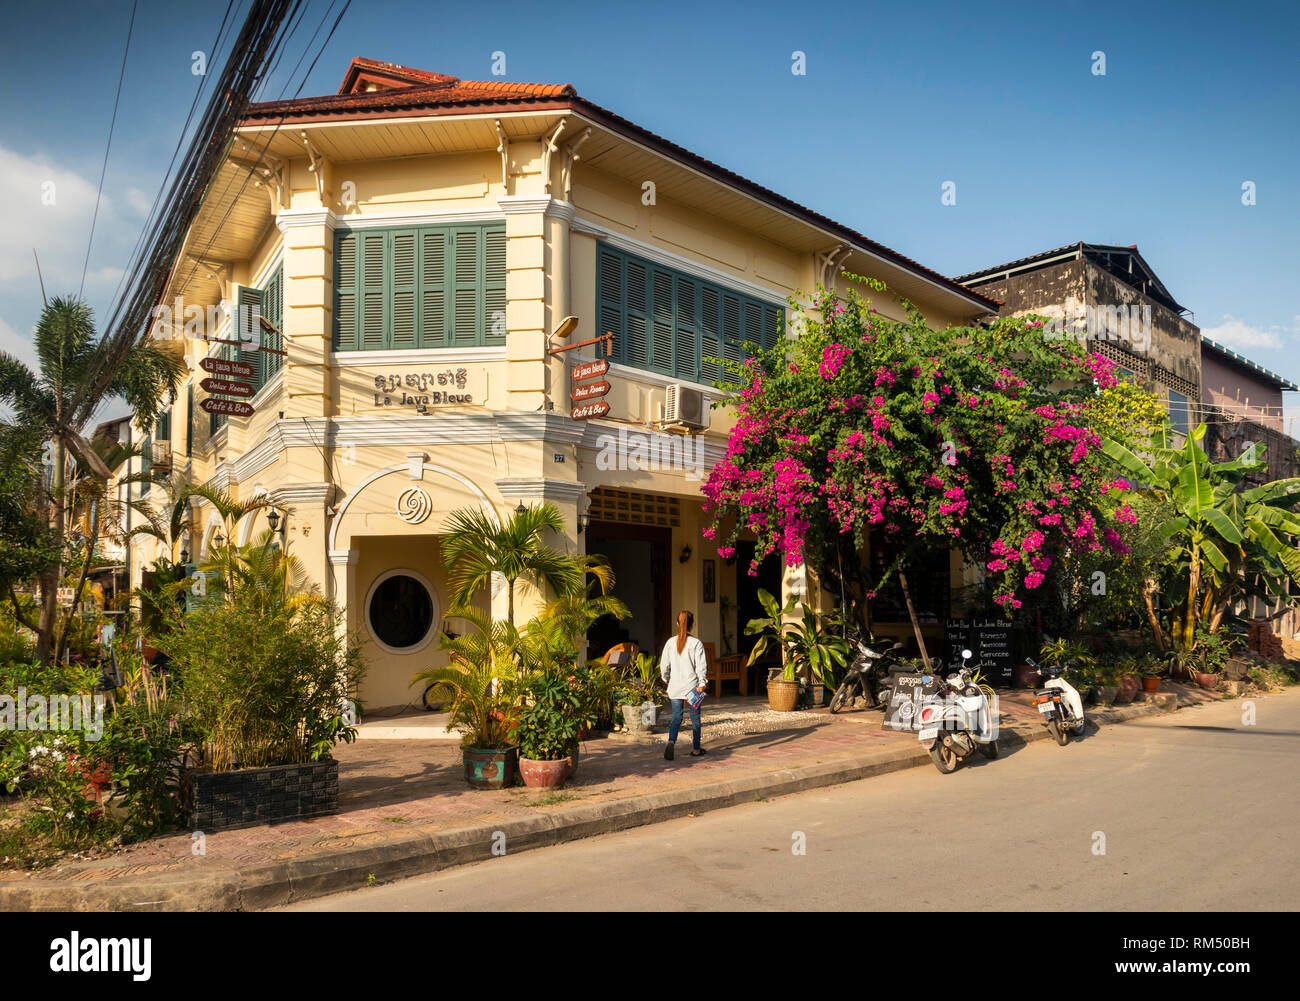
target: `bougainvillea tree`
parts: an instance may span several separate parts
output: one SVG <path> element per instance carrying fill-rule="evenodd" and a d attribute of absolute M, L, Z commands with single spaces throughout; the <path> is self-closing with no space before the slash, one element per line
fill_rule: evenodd
<path fill-rule="evenodd" d="M 1112 479 L 1088 410 L 1099 388 L 1115 385 L 1113 366 L 1074 340 L 1048 337 L 1040 320 L 1001 320 L 990 327 L 930 328 L 918 310 L 901 299 L 906 320 L 887 319 L 854 291 L 843 297 L 821 290 L 783 344 L 731 369 L 737 418 L 724 459 L 712 470 L 703 490 L 711 523 L 705 533 L 729 559 L 742 532 L 757 539 L 755 562 L 779 552 L 788 566 L 807 564 L 832 591 L 845 596 L 846 613 L 868 627 L 867 603 L 897 574 L 924 657 L 925 651 L 905 574 L 927 554 L 954 549 L 985 568 L 997 603 L 1010 615 L 1063 557 L 1080 552 L 1126 551 L 1122 530 L 1134 517 L 1118 500 L 1124 482 Z M 863 557 L 869 535 L 876 529 L 885 546 L 885 570 L 870 578 Z M 879 293 L 887 291 L 880 281 L 854 279 Z"/>

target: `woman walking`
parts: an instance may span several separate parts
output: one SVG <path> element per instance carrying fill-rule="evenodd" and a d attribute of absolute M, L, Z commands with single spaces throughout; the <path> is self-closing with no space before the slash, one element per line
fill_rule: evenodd
<path fill-rule="evenodd" d="M 707 685 L 707 660 L 702 641 L 689 634 L 695 620 L 692 612 L 684 610 L 679 612 L 677 634 L 665 643 L 661 659 L 661 677 L 667 683 L 672 709 L 669 737 L 664 753 L 665 760 L 673 760 L 675 744 L 683 718 L 683 706 L 689 706 L 693 731 L 692 757 L 706 753 L 700 744 L 701 728 L 699 704 Z"/>

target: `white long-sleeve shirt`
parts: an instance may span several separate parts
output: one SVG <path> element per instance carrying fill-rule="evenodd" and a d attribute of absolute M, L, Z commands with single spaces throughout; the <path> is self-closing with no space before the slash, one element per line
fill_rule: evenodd
<path fill-rule="evenodd" d="M 703 644 L 697 637 L 688 636 L 683 650 L 679 653 L 677 647 L 677 636 L 673 635 L 665 644 L 661 659 L 661 676 L 668 686 L 669 699 L 686 699 L 696 688 L 707 685 L 707 658 Z"/>

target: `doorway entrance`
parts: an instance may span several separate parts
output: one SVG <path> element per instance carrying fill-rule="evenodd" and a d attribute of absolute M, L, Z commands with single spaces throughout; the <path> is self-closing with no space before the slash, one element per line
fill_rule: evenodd
<path fill-rule="evenodd" d="M 734 570 L 736 576 L 737 612 L 737 649 L 747 659 L 758 637 L 745 634 L 745 626 L 751 619 L 764 617 L 765 613 L 758 599 L 758 589 L 765 590 L 781 603 L 782 570 L 780 556 L 774 552 L 760 562 L 757 576 L 751 576 L 748 571 L 755 554 L 756 543 L 740 541 L 735 544 L 736 552 Z M 775 659 L 779 663 L 779 652 L 774 652 Z"/>
<path fill-rule="evenodd" d="M 640 651 L 656 655 L 671 632 L 671 581 L 669 560 L 671 529 L 600 521 L 592 521 L 587 528 L 587 553 L 605 556 L 615 573 L 614 594 L 628 606 L 631 616 L 621 622 L 608 615 L 594 622 L 587 633 L 589 657 L 601 657 L 614 644 L 635 641 Z"/>

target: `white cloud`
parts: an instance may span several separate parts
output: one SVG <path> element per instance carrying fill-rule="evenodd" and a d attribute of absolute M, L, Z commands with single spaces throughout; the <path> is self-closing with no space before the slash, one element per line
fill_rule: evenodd
<path fill-rule="evenodd" d="M 125 193 L 125 199 L 130 208 L 141 217 L 147 217 L 152 209 L 152 198 L 139 188 L 129 187 Z"/>
<path fill-rule="evenodd" d="M 1295 317 L 1291 326 L 1287 327 L 1278 325 L 1260 326 L 1251 325 L 1230 315 L 1225 315 L 1217 326 L 1202 328 L 1202 334 L 1225 346 L 1243 350 L 1258 349 L 1279 350 L 1300 331 L 1300 316 Z"/>
<path fill-rule="evenodd" d="M 13 356 L 31 366 L 37 365 L 34 341 L 30 333 L 25 336 L 19 333 L 2 318 L 0 318 L 0 351 Z"/>

